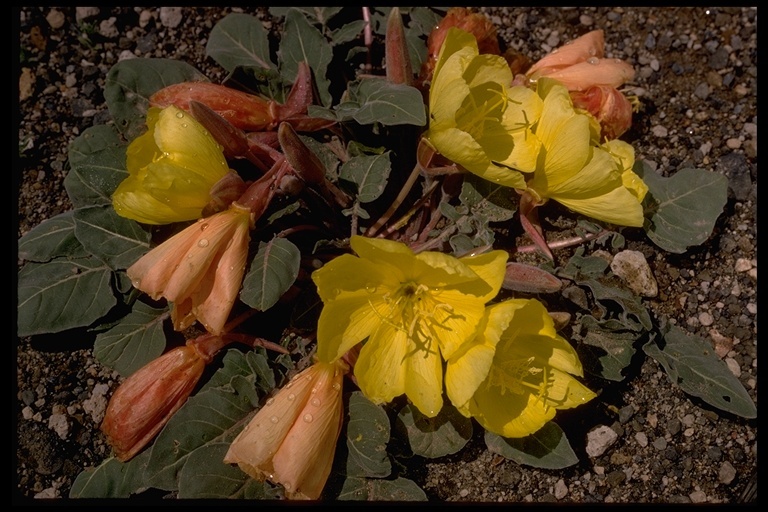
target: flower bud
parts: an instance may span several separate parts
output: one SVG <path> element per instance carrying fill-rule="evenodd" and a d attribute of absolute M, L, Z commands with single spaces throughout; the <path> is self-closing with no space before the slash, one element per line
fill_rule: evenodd
<path fill-rule="evenodd" d="M 411 85 L 413 81 L 413 73 L 402 18 L 398 7 L 393 7 L 389 15 L 387 22 L 386 42 L 385 46 L 386 74 L 388 81 L 397 84 Z"/>
<path fill-rule="evenodd" d="M 175 105 L 183 110 L 190 111 L 190 101 L 196 101 L 204 104 L 236 127 L 246 131 L 259 131 L 273 128 L 277 117 L 276 110 L 277 106 L 275 102 L 222 85 L 208 82 L 183 82 L 168 86 L 154 93 L 150 98 L 150 106 L 165 107 L 171 105 Z"/>
<path fill-rule="evenodd" d="M 189 340 L 185 346 L 177 347 L 155 359 L 131 375 L 119 386 L 109 402 L 101 428 L 113 449 L 117 458 L 124 462 L 130 460 L 150 442 L 174 414 L 184 403 L 197 384 L 207 363 L 225 342 L 220 337 L 205 335 L 195 340 Z"/>

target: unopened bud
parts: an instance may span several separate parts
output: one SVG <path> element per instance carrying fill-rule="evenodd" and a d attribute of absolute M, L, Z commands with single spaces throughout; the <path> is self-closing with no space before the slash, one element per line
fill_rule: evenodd
<path fill-rule="evenodd" d="M 413 82 L 413 73 L 401 15 L 398 7 L 393 7 L 389 15 L 387 26 L 385 47 L 386 76 L 388 81 L 397 84 L 411 85 Z"/>
<path fill-rule="evenodd" d="M 599 123 L 601 127 L 601 138 L 611 140 L 618 138 L 630 128 L 632 123 L 632 105 L 625 95 L 614 87 L 608 86 L 593 86 L 584 91 L 572 91 L 571 96 L 575 108 L 579 108 L 588 111 Z"/>
<path fill-rule="evenodd" d="M 298 176 L 305 181 L 311 183 L 321 183 L 325 178 L 325 166 L 310 148 L 304 143 L 290 124 L 283 122 L 278 129 L 278 139 L 286 159 Z"/>

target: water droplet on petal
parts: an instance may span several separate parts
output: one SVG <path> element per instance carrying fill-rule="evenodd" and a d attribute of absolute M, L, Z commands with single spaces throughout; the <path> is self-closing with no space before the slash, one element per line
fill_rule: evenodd
<path fill-rule="evenodd" d="M 596 56 L 597 52 L 596 48 L 593 47 L 588 50 L 588 52 L 590 55 L 591 56 Z"/>
<path fill-rule="evenodd" d="M 270 421 L 274 424 L 278 422 L 279 421 L 277 416 L 272 416 L 270 419 Z"/>
<path fill-rule="evenodd" d="M 295 399 L 295 395 L 292 393 L 288 395 L 287 398 L 288 401 L 293 401 Z"/>
<path fill-rule="evenodd" d="M 341 385 L 338 383 L 334 383 L 332 387 L 335 391 L 339 391 L 341 389 Z"/>
<path fill-rule="evenodd" d="M 186 123 L 182 123 L 182 124 L 181 126 L 185 128 L 189 125 Z"/>
<path fill-rule="evenodd" d="M 184 113 L 182 112 L 177 112 L 176 115 L 176 117 L 180 119 L 184 117 Z"/>
<path fill-rule="evenodd" d="M 556 48 L 549 53 L 554 54 L 555 54 L 559 52 L 559 48 Z"/>
<path fill-rule="evenodd" d="M 197 244 L 198 246 L 199 247 L 204 248 L 208 246 L 209 245 L 209 241 L 206 239 L 200 239 Z"/>
<path fill-rule="evenodd" d="M 593 56 L 593 57 L 588 58 L 586 62 L 590 64 L 591 64 L 595 65 L 599 63 L 599 58 Z"/>
<path fill-rule="evenodd" d="M 307 423 L 311 423 L 313 420 L 313 416 L 310 414 L 308 413 L 303 416 L 303 420 Z"/>
<path fill-rule="evenodd" d="M 286 482 L 283 485 L 286 491 L 290 491 L 292 488 L 291 484 Z"/>
<path fill-rule="evenodd" d="M 200 226 L 201 231 L 202 231 L 206 230 L 209 226 L 209 224 L 207 223 L 205 223 Z"/>
<path fill-rule="evenodd" d="M 366 284 L 365 288 L 368 293 L 374 293 L 377 291 L 377 287 L 375 285 L 371 284 Z"/>
<path fill-rule="evenodd" d="M 133 280 L 132 283 L 133 287 L 138 288 L 140 288 L 141 280 L 139 279 L 135 279 L 137 280 Z"/>
<path fill-rule="evenodd" d="M 274 402 L 274 398 L 271 397 L 266 401 L 265 405 L 268 406 L 273 404 Z"/>
<path fill-rule="evenodd" d="M 320 399 L 316 398 L 315 398 L 311 400 L 311 404 L 316 407 L 318 407 L 322 404 L 321 403 Z"/>

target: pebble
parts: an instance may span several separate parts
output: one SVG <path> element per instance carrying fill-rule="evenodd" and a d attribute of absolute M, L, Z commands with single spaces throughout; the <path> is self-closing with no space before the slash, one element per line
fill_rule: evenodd
<path fill-rule="evenodd" d="M 725 461 L 721 467 L 718 474 L 718 478 L 721 483 L 728 485 L 733 482 L 736 476 L 736 470 L 729 461 Z"/>
<path fill-rule="evenodd" d="M 737 378 L 741 376 L 741 369 L 739 364 L 734 359 L 730 357 L 726 357 L 724 361 L 731 372 Z"/>
<path fill-rule="evenodd" d="M 62 440 L 66 440 L 69 435 L 70 425 L 69 420 L 66 414 L 58 413 L 54 413 L 49 417 L 48 426 L 49 428 L 55 431 Z"/>
<path fill-rule="evenodd" d="M 562 478 L 557 481 L 555 485 L 554 492 L 555 497 L 559 500 L 563 499 L 568 493 L 568 488 L 563 479 Z"/>
<path fill-rule="evenodd" d="M 752 269 L 752 264 L 750 260 L 746 258 L 738 258 L 734 268 L 736 272 L 746 272 Z"/>
<path fill-rule="evenodd" d="M 64 14 L 60 10 L 56 9 L 52 9 L 46 16 L 46 20 L 51 28 L 56 30 L 60 28 L 64 25 L 66 18 Z"/>
<path fill-rule="evenodd" d="M 713 324 L 714 320 L 712 316 L 709 312 L 704 311 L 700 313 L 699 313 L 698 317 L 699 321 L 703 326 L 707 327 Z"/>
<path fill-rule="evenodd" d="M 642 252 L 631 250 L 624 250 L 615 255 L 610 265 L 612 271 L 636 294 L 645 297 L 656 297 L 658 294 L 658 284 Z"/>
<path fill-rule="evenodd" d="M 108 39 L 113 39 L 118 37 L 119 32 L 116 26 L 116 17 L 110 17 L 109 19 L 101 21 L 99 27 L 99 34 L 104 37 Z"/>
<path fill-rule="evenodd" d="M 182 9 L 179 7 L 160 7 L 160 21 L 164 27 L 173 28 L 177 27 L 181 23 L 182 19 Z"/>
<path fill-rule="evenodd" d="M 692 503 L 703 503 L 707 501 L 707 497 L 705 493 L 703 491 L 697 490 L 689 494 L 689 497 Z"/>
<path fill-rule="evenodd" d="M 106 395 L 109 391 L 109 386 L 103 383 L 95 384 L 91 397 L 84 401 L 82 405 L 85 412 L 90 414 L 95 424 L 101 424 L 105 414 L 108 402 Z"/>
<path fill-rule="evenodd" d="M 652 444 L 657 450 L 662 451 L 666 449 L 667 445 L 667 440 L 663 437 L 659 437 L 654 440 Z"/>
<path fill-rule="evenodd" d="M 603 454 L 610 446 L 616 442 L 618 438 L 618 434 L 608 426 L 602 425 L 590 431 L 587 435 L 586 453 L 591 457 L 597 457 Z"/>
<path fill-rule="evenodd" d="M 78 24 L 82 21 L 89 18 L 97 16 L 100 12 L 100 9 L 97 7 L 76 7 L 76 21 Z"/>
<path fill-rule="evenodd" d="M 652 127 L 651 131 L 653 135 L 659 137 L 663 138 L 668 136 L 668 129 L 661 125 L 656 125 Z"/>
<path fill-rule="evenodd" d="M 634 437 L 637 442 L 640 446 L 644 448 L 648 445 L 648 440 L 647 435 L 643 432 L 637 432 Z"/>

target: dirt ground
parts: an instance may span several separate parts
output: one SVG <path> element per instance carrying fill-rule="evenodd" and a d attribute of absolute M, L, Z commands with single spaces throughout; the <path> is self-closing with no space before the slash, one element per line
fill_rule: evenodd
<path fill-rule="evenodd" d="M 709 241 L 679 256 L 661 251 L 642 236 L 627 239 L 627 247 L 643 252 L 659 285 L 660 295 L 645 302 L 656 317 L 668 317 L 687 332 L 699 335 L 721 349 L 723 359 L 757 403 L 757 257 L 756 253 L 757 95 L 757 7 L 580 8 L 482 8 L 497 25 L 504 44 L 535 58 L 591 29 L 604 28 L 608 55 L 629 61 L 638 72 L 631 89 L 643 105 L 625 139 L 635 147 L 637 155 L 665 176 L 685 167 L 697 167 L 726 175 L 729 181 L 728 202 Z M 633 367 L 633 375 L 611 393 L 601 395 L 590 411 L 590 426 L 605 425 L 618 435 L 605 454 L 590 458 L 584 451 L 585 436 L 576 420 L 566 417 L 580 436 L 570 440 L 582 462 L 565 470 L 547 471 L 519 465 L 490 452 L 479 434 L 457 455 L 429 461 L 415 461 L 408 475 L 436 502 L 685 503 L 734 503 L 756 501 L 757 422 L 726 414 L 686 395 L 669 381 L 660 365 L 649 358 Z M 232 8 L 24 7 L 13 10 L 20 43 L 14 50 L 17 59 L 19 152 L 14 161 L 14 196 L 18 238 L 42 221 L 72 208 L 63 187 L 69 143 L 88 127 L 110 121 L 103 97 L 105 73 L 120 59 L 133 56 L 183 59 L 218 81 L 225 72 L 204 55 L 204 42 L 213 25 Z M 110 454 L 98 427 L 107 399 L 118 383 L 117 374 L 99 365 L 91 353 L 92 340 L 42 336 L 16 340 L 14 393 L 15 453 L 14 497 L 21 503 L 44 498 L 67 498 L 73 480 L 84 468 L 96 466 Z M 266 10 L 254 7 L 239 11 L 265 16 Z"/>

